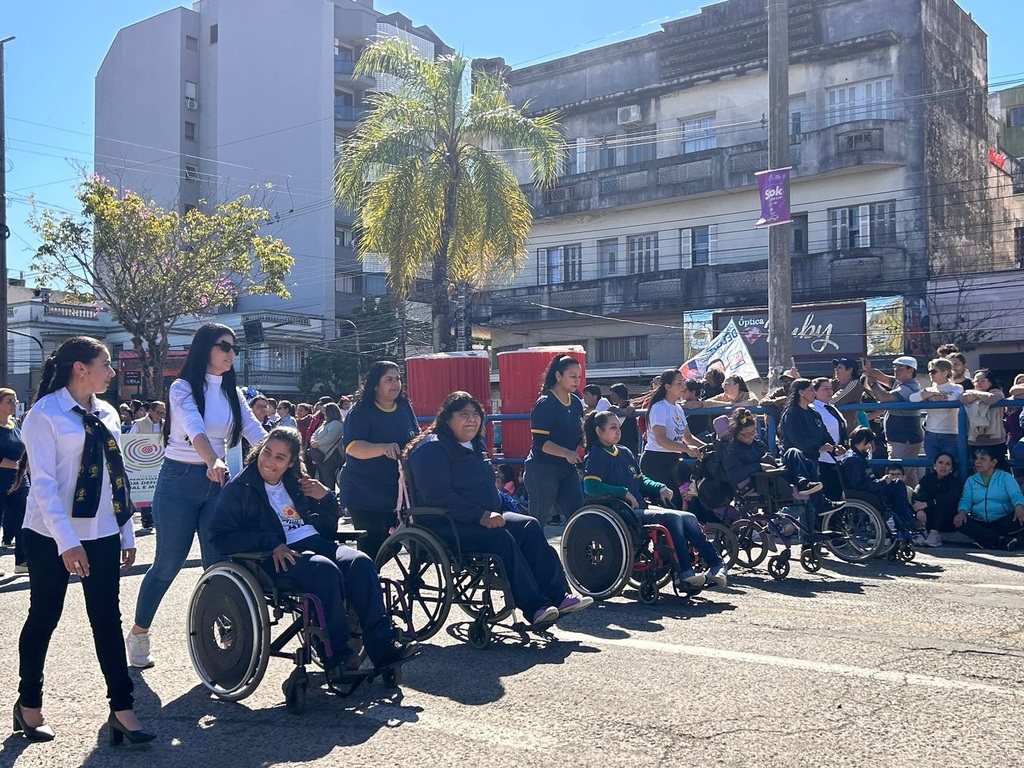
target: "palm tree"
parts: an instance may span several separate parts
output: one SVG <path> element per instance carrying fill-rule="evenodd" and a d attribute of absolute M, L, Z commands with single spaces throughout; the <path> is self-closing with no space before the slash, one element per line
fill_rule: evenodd
<path fill-rule="evenodd" d="M 370 97 L 370 112 L 341 146 L 335 190 L 339 203 L 357 209 L 358 251 L 361 260 L 383 253 L 389 257 L 389 285 L 400 300 L 409 295 L 417 277 L 429 271 L 432 284 L 433 344 L 435 351 L 452 351 L 452 300 L 457 284 L 479 285 L 509 280 L 524 263 L 532 216 L 529 203 L 505 157 L 511 152 L 528 163 L 533 182 L 545 186 L 555 180 L 566 148 L 554 113 L 531 119 L 508 100 L 508 87 L 501 76 L 473 71 L 471 94 L 463 89 L 471 61 L 456 53 L 430 62 L 420 57 L 408 43 L 393 38 L 376 41 L 365 49 L 356 66 L 356 76 L 392 75 L 400 83 L 394 92 L 378 91 Z"/>

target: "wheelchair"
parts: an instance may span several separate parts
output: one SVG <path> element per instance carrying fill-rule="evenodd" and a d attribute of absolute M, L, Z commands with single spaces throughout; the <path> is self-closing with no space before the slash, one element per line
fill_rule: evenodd
<path fill-rule="evenodd" d="M 640 601 L 645 604 L 657 603 L 662 588 L 671 582 L 679 564 L 670 532 L 661 524 L 644 524 L 635 511 L 622 500 L 614 498 L 595 498 L 570 515 L 561 538 L 561 556 L 567 579 L 575 590 L 596 600 L 603 600 L 619 595 L 627 584 L 637 589 Z M 734 558 L 736 546 L 735 537 L 727 527 L 716 523 L 702 524 L 706 534 L 727 564 Z M 686 585 L 683 592 L 675 590 L 677 595 L 689 598 L 698 595 L 704 588 Z M 692 550 L 695 570 L 703 570 L 698 552 Z"/>
<path fill-rule="evenodd" d="M 754 473 L 751 488 L 745 493 L 738 491 L 733 504 L 735 521 L 730 525 L 738 543 L 737 564 L 747 568 L 755 568 L 768 558 L 768 572 L 774 579 L 782 580 L 790 573 L 794 537 L 813 539 L 809 546 L 802 546 L 799 561 L 806 572 L 815 573 L 820 570 L 823 548 L 842 560 L 852 563 L 863 563 L 873 558 L 884 544 L 887 531 L 883 515 L 878 511 L 878 499 L 853 491 L 847 493 L 844 506 L 824 512 L 821 522 L 822 534 L 817 534 L 797 516 L 787 513 L 786 508 L 807 508 L 809 497 L 795 492 L 781 468 Z"/>
<path fill-rule="evenodd" d="M 381 577 L 398 586 L 405 597 L 411 636 L 420 641 L 428 640 L 445 626 L 453 605 L 459 607 L 471 620 L 467 634 L 468 644 L 479 650 L 487 649 L 492 642 L 495 628 L 501 627 L 517 633 L 525 642 L 530 632 L 549 642 L 557 639 L 548 631 L 552 623 L 537 625 L 507 620 L 514 617 L 515 607 L 504 565 L 499 557 L 491 554 L 468 552 L 462 548 L 455 524 L 442 507 L 410 506 L 403 511 L 398 525 L 382 545 L 375 558 L 375 564 Z M 403 462 L 399 477 L 400 497 L 409 500 L 416 498 L 411 476 Z M 437 525 L 450 527 L 453 545 L 449 545 L 430 526 L 423 524 L 426 519 L 436 521 Z"/>
<path fill-rule="evenodd" d="M 322 668 L 329 644 L 324 632 L 323 607 L 317 596 L 277 586 L 260 564 L 271 556 L 264 552 L 234 554 L 206 569 L 193 591 L 188 608 L 188 649 L 193 666 L 204 686 L 222 700 L 239 701 L 251 695 L 262 681 L 271 657 L 290 659 L 295 667 L 282 686 L 288 713 L 299 714 L 304 710 L 309 677 L 305 667 L 311 663 Z M 405 660 L 384 667 L 347 671 L 337 679 L 327 681 L 328 689 L 342 696 L 348 696 L 361 684 L 380 676 L 386 687 L 397 688 L 401 682 L 401 666 Z M 407 620 L 408 611 L 404 595 L 394 582 L 382 578 L 386 613 L 394 619 Z M 350 645 L 357 654 L 363 651 L 354 614 L 350 613 Z M 286 647 L 294 638 L 299 638 L 299 646 L 289 651 Z M 275 639 L 272 628 L 282 628 Z"/>

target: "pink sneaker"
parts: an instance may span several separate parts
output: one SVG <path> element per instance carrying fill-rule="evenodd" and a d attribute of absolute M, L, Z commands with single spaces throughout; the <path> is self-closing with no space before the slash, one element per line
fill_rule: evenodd
<path fill-rule="evenodd" d="M 560 615 L 564 615 L 581 611 L 589 607 L 593 604 L 593 598 L 586 596 L 579 597 L 568 594 L 559 605 L 557 609 Z"/>

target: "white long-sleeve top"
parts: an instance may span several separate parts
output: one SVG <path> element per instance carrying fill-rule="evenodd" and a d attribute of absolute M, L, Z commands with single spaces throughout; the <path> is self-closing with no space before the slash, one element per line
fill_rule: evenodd
<path fill-rule="evenodd" d="M 204 393 L 205 399 L 205 416 L 200 414 L 188 382 L 177 378 L 172 384 L 169 391 L 169 406 L 170 429 L 164 456 L 175 461 L 193 464 L 206 463 L 191 444 L 197 435 L 205 434 L 217 456 L 224 459 L 232 432 L 233 420 L 229 403 L 221 387 L 222 376 L 207 373 L 205 377 Z M 242 434 L 253 446 L 266 436 L 266 431 L 256 419 L 240 390 L 235 394 L 239 399 L 242 421 Z"/>
<path fill-rule="evenodd" d="M 85 431 L 82 417 L 72 410 L 77 404 L 67 389 L 63 388 L 40 399 L 26 415 L 22 428 L 32 479 L 27 501 L 24 528 L 54 539 L 60 554 L 87 541 L 119 534 L 122 550 L 135 547 L 133 525 L 131 519 L 119 529 L 114 511 L 108 470 L 104 466 L 99 508 L 93 518 L 72 518 L 73 501 L 84 449 Z M 89 410 L 101 419 L 120 446 L 121 442 L 119 413 L 110 404 L 93 397 Z"/>
<path fill-rule="evenodd" d="M 924 430 L 937 434 L 958 434 L 958 409 L 935 409 L 927 411 L 927 417 Z M 911 394 L 909 398 L 910 402 L 923 402 L 925 393 L 938 391 L 944 394 L 947 402 L 957 402 L 964 391 L 963 386 L 948 382 L 941 385 L 933 385 L 927 388 Z"/>

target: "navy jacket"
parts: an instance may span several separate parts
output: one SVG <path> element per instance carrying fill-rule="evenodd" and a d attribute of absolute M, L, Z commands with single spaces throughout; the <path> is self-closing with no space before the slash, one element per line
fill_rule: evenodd
<path fill-rule="evenodd" d="M 494 470 L 484 451 L 484 443 L 478 439 L 472 451 L 449 436 L 429 435 L 409 453 L 408 464 L 412 473 L 417 505 L 445 508 L 454 520 L 468 524 L 478 524 L 486 511 L 502 511 L 502 503 L 497 490 Z"/>
<path fill-rule="evenodd" d="M 254 461 L 220 491 L 210 529 L 211 541 L 218 553 L 226 555 L 238 552 L 268 552 L 287 541 L 279 518 L 268 498 L 264 481 Z M 283 480 L 286 489 L 303 521 L 315 527 L 321 535 L 331 539 L 336 534 L 340 510 L 336 497 L 331 492 L 318 501 L 304 495 L 292 475 L 286 474 Z"/>
<path fill-rule="evenodd" d="M 780 426 L 783 449 L 798 448 L 809 460 L 817 461 L 820 447 L 832 440 L 819 414 L 811 407 L 803 408 L 798 405 L 788 408 L 782 415 Z"/>
<path fill-rule="evenodd" d="M 875 478 L 870 468 L 867 455 L 853 448 L 838 459 L 838 464 L 844 488 L 851 490 L 868 491 L 873 491 L 873 482 Z"/>
<path fill-rule="evenodd" d="M 724 468 L 729 480 L 733 487 L 737 488 L 754 474 L 762 470 L 761 463 L 777 464 L 775 459 L 770 453 L 766 444 L 758 438 L 752 444 L 747 445 L 737 440 L 723 440 L 724 450 Z"/>

